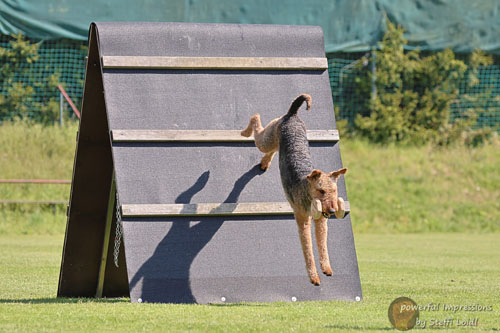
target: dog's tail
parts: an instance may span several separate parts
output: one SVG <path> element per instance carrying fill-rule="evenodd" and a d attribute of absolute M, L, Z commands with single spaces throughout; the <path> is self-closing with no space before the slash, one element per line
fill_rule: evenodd
<path fill-rule="evenodd" d="M 306 94 L 302 94 L 296 98 L 291 105 L 287 115 L 292 115 L 296 114 L 298 110 L 303 103 L 305 100 L 306 102 L 306 109 L 309 110 L 311 106 L 311 102 L 312 100 L 310 95 Z"/>

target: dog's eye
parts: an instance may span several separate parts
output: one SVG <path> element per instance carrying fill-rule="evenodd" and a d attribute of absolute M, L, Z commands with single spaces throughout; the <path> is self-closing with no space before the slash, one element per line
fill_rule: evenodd
<path fill-rule="evenodd" d="M 318 192 L 322 195 L 326 194 L 325 193 L 325 191 L 323 190 L 318 190 Z"/>

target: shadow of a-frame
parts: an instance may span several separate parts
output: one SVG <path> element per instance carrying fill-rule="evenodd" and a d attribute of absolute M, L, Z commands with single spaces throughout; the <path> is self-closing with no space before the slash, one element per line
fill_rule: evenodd
<path fill-rule="evenodd" d="M 143 278 L 141 297 L 145 302 L 184 303 L 195 303 L 196 300 L 192 293 L 189 280 L 190 268 L 195 258 L 220 228 L 224 222 L 224 217 L 200 217 L 200 222 L 194 225 L 190 225 L 193 220 L 192 216 L 172 219 L 172 225 L 167 234 L 159 244 L 153 254 L 140 268 L 131 280 L 130 289 L 134 288 L 139 281 Z M 253 178 L 263 173 L 257 164 L 240 177 L 235 183 L 232 190 L 223 203 L 236 203 L 243 189 Z M 193 185 L 176 198 L 175 203 L 189 203 L 196 193 L 200 192 L 208 182 L 210 171 L 205 171 Z M 162 276 L 166 271 L 168 278 Z"/>

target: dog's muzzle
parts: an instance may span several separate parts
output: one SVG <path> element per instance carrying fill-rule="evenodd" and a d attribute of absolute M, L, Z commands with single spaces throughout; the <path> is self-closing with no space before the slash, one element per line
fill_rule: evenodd
<path fill-rule="evenodd" d="M 331 210 L 325 213 L 322 209 L 322 205 L 320 200 L 318 199 L 312 200 L 311 205 L 311 213 L 313 218 L 318 220 L 321 216 L 327 219 L 329 219 L 334 213 L 337 218 L 342 218 L 345 216 L 344 207 L 344 203 L 343 199 L 339 197 L 339 211 Z"/>
<path fill-rule="evenodd" d="M 333 215 L 335 214 L 336 218 L 341 219 L 345 216 L 345 207 L 344 200 L 340 197 L 338 198 L 339 204 L 339 209 L 340 210 L 336 211 L 332 209 L 325 213 L 322 209 L 322 205 L 320 200 L 318 199 L 312 200 L 311 205 L 311 214 L 314 219 L 318 219 L 321 217 L 328 219 Z"/>

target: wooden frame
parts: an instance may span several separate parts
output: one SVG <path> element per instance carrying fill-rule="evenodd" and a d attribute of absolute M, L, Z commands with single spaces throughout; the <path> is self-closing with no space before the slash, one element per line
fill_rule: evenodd
<path fill-rule="evenodd" d="M 99 264 L 99 269 L 98 282 L 96 290 L 96 297 L 101 298 L 103 294 L 104 282 L 108 252 L 109 242 L 114 213 L 114 205 L 116 197 L 116 189 L 115 176 L 114 172 L 113 172 L 107 211 L 106 221 L 104 235 L 102 252 L 100 266 Z"/>
<path fill-rule="evenodd" d="M 242 70 L 326 70 L 328 66 L 327 58 L 305 58 L 265 57 L 180 57 L 158 56 L 102 56 L 102 64 L 104 69 L 193 69 Z"/>
<path fill-rule="evenodd" d="M 265 215 L 290 215 L 294 213 L 288 202 L 257 202 L 253 203 L 210 203 L 188 204 L 123 204 L 121 207 L 123 218 L 138 217 L 142 217 L 195 216 L 242 216 Z M 350 212 L 350 205 L 348 201 L 345 201 L 345 208 L 346 214 Z"/>
<path fill-rule="evenodd" d="M 239 130 L 111 130 L 111 137 L 113 142 L 254 142 L 254 137 L 242 137 Z M 339 141 L 339 135 L 338 130 L 308 130 L 307 134 L 309 142 L 335 142 Z"/>

